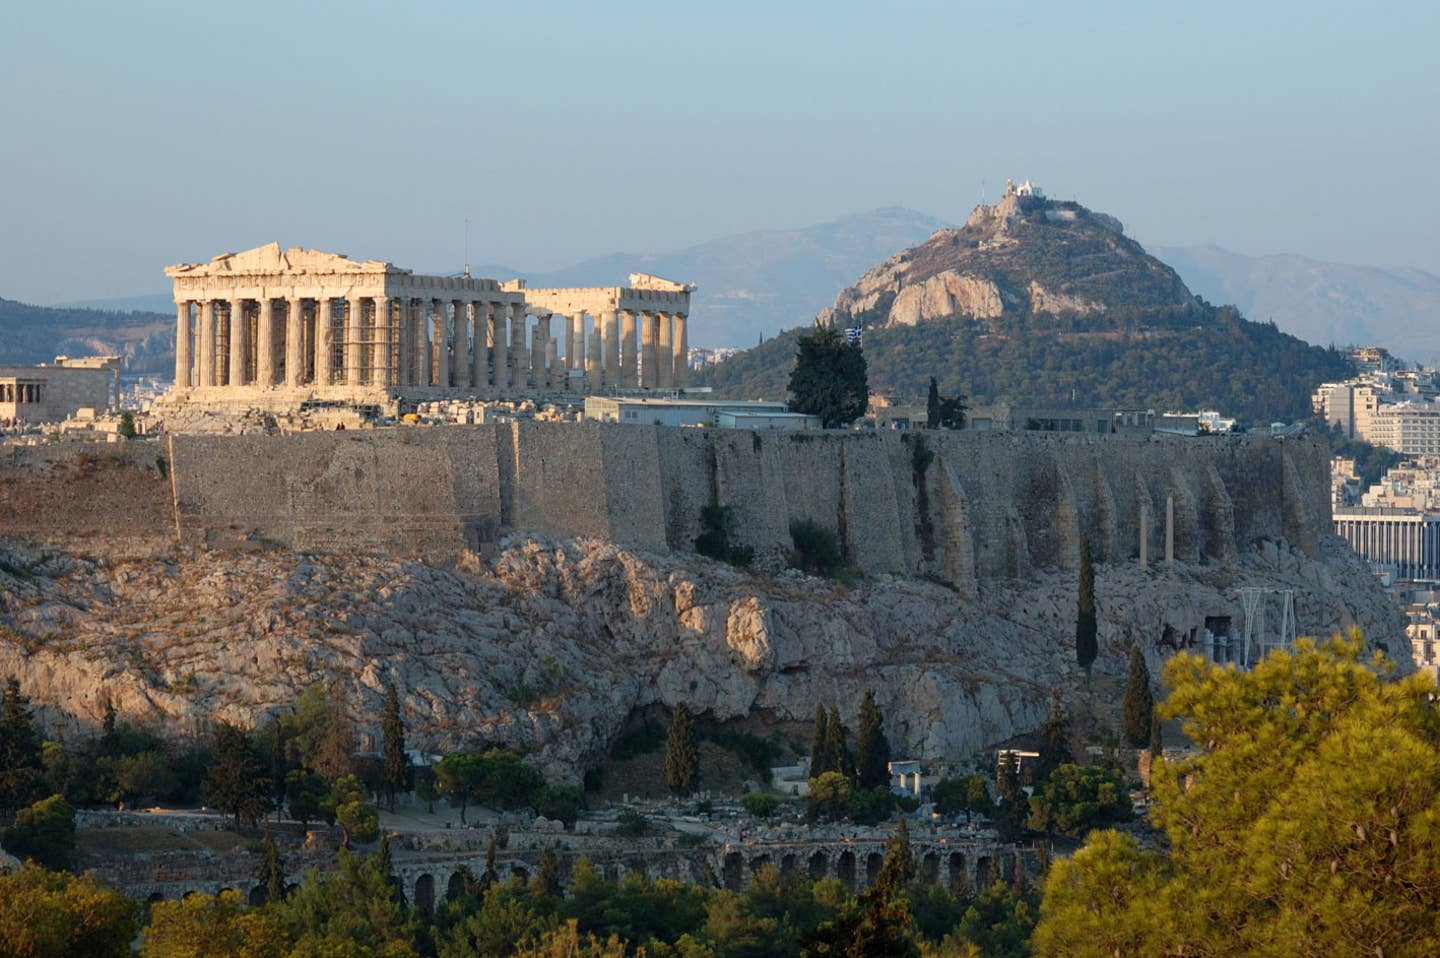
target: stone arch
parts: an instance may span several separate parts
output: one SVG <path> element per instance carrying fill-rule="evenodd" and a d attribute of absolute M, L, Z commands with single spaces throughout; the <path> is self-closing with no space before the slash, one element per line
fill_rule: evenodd
<path fill-rule="evenodd" d="M 191 889 L 184 892 L 181 896 L 181 900 L 188 900 L 194 897 L 206 894 L 202 890 L 196 889 Z"/>
<path fill-rule="evenodd" d="M 528 869 L 522 865 L 515 865 L 510 868 L 509 873 L 510 877 L 518 878 L 523 881 L 528 881 L 530 877 Z"/>
<path fill-rule="evenodd" d="M 782 856 L 780 863 L 780 870 L 781 874 L 787 876 L 795 874 L 798 868 L 797 856 L 793 853 L 788 853 Z"/>
<path fill-rule="evenodd" d="M 960 852 L 951 852 L 948 857 L 947 868 L 947 884 L 953 891 L 963 888 L 968 882 L 965 869 L 965 855 Z"/>
<path fill-rule="evenodd" d="M 836 866 L 837 877 L 848 887 L 853 889 L 856 881 L 856 854 L 848 849 L 840 854 Z"/>
<path fill-rule="evenodd" d="M 421 914 L 428 918 L 432 916 L 435 902 L 435 880 L 431 874 L 426 873 L 421 875 L 416 879 L 413 896 L 415 909 Z"/>
<path fill-rule="evenodd" d="M 925 854 L 921 861 L 921 875 L 922 881 L 928 884 L 939 883 L 940 857 L 938 853 L 932 851 Z"/>
<path fill-rule="evenodd" d="M 737 852 L 730 852 L 725 855 L 722 866 L 722 880 L 724 888 L 731 891 L 738 891 L 743 888 L 744 876 L 744 865 L 742 855 Z"/>
<path fill-rule="evenodd" d="M 809 856 L 807 867 L 807 874 L 812 881 L 821 879 L 827 876 L 829 869 L 829 859 L 824 851 L 816 851 Z"/>
<path fill-rule="evenodd" d="M 466 873 L 460 868 L 456 868 L 451 874 L 447 882 L 445 900 L 450 901 L 456 900 L 463 895 L 466 881 Z"/>
<path fill-rule="evenodd" d="M 883 864 L 884 857 L 882 853 L 877 851 L 867 854 L 865 862 L 865 885 L 867 888 L 874 884 L 878 877 Z"/>
<path fill-rule="evenodd" d="M 748 873 L 751 877 L 762 868 L 772 865 L 769 855 L 758 855 L 750 860 L 748 869 Z"/>
<path fill-rule="evenodd" d="M 977 893 L 985 888 L 990 884 L 992 876 L 992 861 L 990 857 L 986 856 L 981 856 L 976 863 L 976 873 L 975 888 Z"/>
<path fill-rule="evenodd" d="M 165 901 L 165 895 L 161 892 L 157 891 L 150 894 L 146 899 L 146 903 L 152 905 L 156 903 Z"/>

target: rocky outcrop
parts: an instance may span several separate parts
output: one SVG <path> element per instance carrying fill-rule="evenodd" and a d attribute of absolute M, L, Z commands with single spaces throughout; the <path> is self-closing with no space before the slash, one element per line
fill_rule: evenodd
<path fill-rule="evenodd" d="M 390 680 L 400 689 L 410 742 L 428 749 L 505 743 L 523 750 L 552 779 L 574 781 L 601 756 L 632 710 L 682 702 L 716 720 L 808 721 L 818 701 L 852 712 L 866 687 L 875 689 L 897 755 L 961 758 L 1042 720 L 1052 687 L 1081 694 L 1070 635 L 1074 619 L 1074 572 L 1037 569 L 1022 580 L 966 583 L 969 599 L 945 585 L 878 575 L 851 589 L 793 573 L 761 578 L 707 560 L 656 556 L 593 540 L 515 539 L 487 559 L 470 554 L 450 568 L 376 556 L 309 556 L 278 550 L 250 554 L 178 551 L 162 558 L 109 561 L 13 548 L 0 575 L 0 674 L 14 674 L 45 713 L 51 735 L 70 735 L 101 720 L 107 700 L 125 717 L 169 734 L 202 728 L 213 717 L 253 724 L 318 680 L 343 692 L 371 743 L 378 743 L 382 688 Z M 1132 562 L 1098 566 L 1101 646 L 1096 681 L 1122 679 L 1129 644 L 1139 641 L 1157 666 L 1175 645 L 1194 645 L 1207 616 L 1241 617 L 1236 587 L 1254 585 L 1294 588 L 1302 633 L 1323 634 L 1355 624 L 1399 649 L 1400 617 L 1339 540 L 1327 537 L 1315 558 L 1272 540 L 1228 566 L 1178 564 L 1173 574 L 1141 573 Z"/>

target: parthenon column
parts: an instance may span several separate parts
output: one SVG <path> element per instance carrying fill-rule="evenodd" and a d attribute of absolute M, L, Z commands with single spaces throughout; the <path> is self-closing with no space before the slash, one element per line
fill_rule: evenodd
<path fill-rule="evenodd" d="M 363 299 L 357 296 L 346 300 L 346 332 L 344 352 L 345 360 L 345 384 L 349 386 L 360 385 L 362 372 L 362 313 Z"/>
<path fill-rule="evenodd" d="M 620 367 L 620 338 L 618 324 L 618 315 L 615 310 L 603 312 L 601 319 L 603 327 L 604 358 L 603 381 L 606 386 L 622 386 Z"/>
<path fill-rule="evenodd" d="M 638 386 L 638 368 L 636 350 L 636 313 L 628 309 L 620 314 L 620 326 L 621 330 L 620 341 L 620 365 L 621 373 L 619 383 L 624 388 L 634 388 Z"/>
<path fill-rule="evenodd" d="M 560 316 L 564 328 L 565 346 L 564 354 L 566 370 L 575 368 L 575 354 L 574 350 L 575 336 L 573 317 Z"/>
<path fill-rule="evenodd" d="M 317 302 L 316 332 L 315 339 L 315 385 L 329 386 L 333 378 L 333 300 L 327 296 L 322 296 Z"/>
<path fill-rule="evenodd" d="M 303 348 L 304 327 L 303 322 L 303 299 L 294 298 L 287 300 L 285 344 L 285 380 L 288 387 L 295 388 L 300 386 L 304 380 L 305 364 Z M 273 350 L 274 339 L 273 330 L 268 339 L 268 348 L 266 334 L 262 328 L 261 337 L 261 351 L 268 349 Z M 273 357 L 271 363 L 271 378 L 264 381 L 267 386 L 273 381 Z"/>
<path fill-rule="evenodd" d="M 430 371 L 429 359 L 430 355 L 429 337 L 426 329 L 425 300 L 411 298 L 405 303 L 406 322 L 410 332 L 411 343 L 410 362 L 411 366 L 410 383 L 415 386 L 428 386 Z"/>
<path fill-rule="evenodd" d="M 492 325 L 490 331 L 490 342 L 493 353 L 493 383 L 497 391 L 508 390 L 510 381 L 509 372 L 507 315 L 514 307 L 495 303 L 492 312 Z"/>
<path fill-rule="evenodd" d="M 245 317 L 244 301 L 239 299 L 230 301 L 230 323 L 229 386 L 245 385 L 246 378 L 248 333 Z"/>
<path fill-rule="evenodd" d="M 586 375 L 587 391 L 592 394 L 600 391 L 602 384 L 602 343 L 601 332 L 599 328 L 594 328 L 589 335 L 587 347 L 587 364 Z"/>
<path fill-rule="evenodd" d="M 190 303 L 188 300 L 177 304 L 177 334 L 175 388 L 188 388 L 191 384 L 192 346 L 191 331 Z"/>
<path fill-rule="evenodd" d="M 256 384 L 266 388 L 275 383 L 275 350 L 274 300 L 266 295 L 259 303 L 259 313 L 257 329 Z"/>
<path fill-rule="evenodd" d="M 656 349 L 655 345 L 658 329 L 658 322 L 654 313 L 647 312 L 641 312 L 641 378 L 640 385 L 644 388 L 655 388 L 657 384 L 656 375 Z"/>
<path fill-rule="evenodd" d="M 532 334 L 531 351 L 531 361 L 533 381 L 537 388 L 548 389 L 551 385 L 550 379 L 552 372 L 548 364 L 550 340 L 551 314 L 544 313 L 537 316 Z"/>
<path fill-rule="evenodd" d="M 490 338 L 490 309 L 478 299 L 469 305 L 469 310 L 475 318 L 475 335 L 469 344 L 471 363 L 469 363 L 469 381 L 475 389 L 481 390 L 490 384 L 490 347 L 486 346 Z"/>
<path fill-rule="evenodd" d="M 207 387 L 214 386 L 216 382 L 215 360 L 216 354 L 216 311 L 215 300 L 208 299 L 198 302 L 197 313 L 199 350 L 198 365 L 198 386 Z"/>
<path fill-rule="evenodd" d="M 524 304 L 511 307 L 511 356 L 513 371 L 512 385 L 517 392 L 529 389 L 528 375 L 529 363 L 526 345 L 526 335 L 528 323 L 528 312 Z"/>
<path fill-rule="evenodd" d="M 673 349 L 673 383 L 676 388 L 685 388 L 688 384 L 688 346 L 687 315 L 683 313 L 677 313 L 673 315 L 674 326 Z"/>
<path fill-rule="evenodd" d="M 374 317 L 372 338 L 374 342 L 371 377 L 371 384 L 387 389 L 394 385 L 392 358 L 392 346 L 394 331 L 391 306 L 393 301 L 388 297 L 381 295 L 374 297 Z"/>
<path fill-rule="evenodd" d="M 672 315 L 667 313 L 661 313 L 657 315 L 658 335 L 656 343 L 656 386 L 663 389 L 673 387 Z"/>
<path fill-rule="evenodd" d="M 448 326 L 445 300 L 435 299 L 431 301 L 432 356 L 431 361 L 431 385 L 448 388 L 450 384 L 449 375 Z"/>
<path fill-rule="evenodd" d="M 467 369 L 469 329 L 468 302 L 456 299 L 453 303 L 453 335 L 450 359 L 451 365 L 451 385 L 455 387 L 463 387 L 468 385 L 466 377 Z"/>
<path fill-rule="evenodd" d="M 570 349 L 570 340 L 567 339 L 567 365 L 569 369 L 583 372 L 586 367 L 585 357 L 586 349 L 585 310 L 578 310 L 571 318 L 571 334 L 573 338 L 573 350 Z"/>
<path fill-rule="evenodd" d="M 413 385 L 415 363 L 413 357 L 415 341 L 409 297 L 395 297 L 397 321 L 396 352 L 396 373 L 395 386 L 402 387 Z"/>

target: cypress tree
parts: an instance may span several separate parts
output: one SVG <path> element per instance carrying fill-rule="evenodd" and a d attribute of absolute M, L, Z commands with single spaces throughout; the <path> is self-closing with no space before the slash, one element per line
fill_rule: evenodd
<path fill-rule="evenodd" d="M 484 868 L 479 883 L 482 894 L 492 886 L 498 882 L 499 878 L 495 862 L 497 849 L 497 840 L 492 832 L 487 848 Z"/>
<path fill-rule="evenodd" d="M 281 901 L 285 896 L 286 877 L 280 856 L 270 828 L 267 822 L 264 830 L 263 847 L 263 856 L 260 869 L 257 877 L 264 896 L 264 902 L 268 904 Z"/>
<path fill-rule="evenodd" d="M 403 722 L 399 711 L 398 694 L 394 684 L 387 682 L 385 689 L 384 711 L 382 721 L 384 778 L 390 811 L 394 812 L 396 793 L 407 790 L 410 765 L 406 752 Z"/>
<path fill-rule="evenodd" d="M 0 809 L 19 809 L 29 804 L 43 793 L 42 773 L 43 769 L 41 740 L 28 707 L 29 699 L 21 694 L 19 681 L 13 676 L 7 679 L 4 691 L 0 695 Z"/>
<path fill-rule="evenodd" d="M 1077 663 L 1085 671 L 1088 689 L 1092 665 L 1098 653 L 1096 612 L 1094 588 L 1094 572 L 1087 535 L 1081 533 L 1078 599 L 1075 638 Z"/>
<path fill-rule="evenodd" d="M 936 378 L 932 376 L 929 380 L 929 386 L 927 398 L 927 429 L 939 429 L 941 418 L 941 401 Z"/>
<path fill-rule="evenodd" d="M 665 763 L 666 784 L 675 794 L 686 795 L 692 794 L 699 776 L 698 755 L 693 722 L 684 703 L 676 705 L 667 737 Z"/>
<path fill-rule="evenodd" d="M 1131 647 L 1128 673 L 1123 702 L 1123 718 L 1126 740 L 1134 748 L 1144 747 L 1150 738 L 1154 714 L 1153 699 L 1150 687 L 1150 674 L 1143 655 L 1137 643 Z"/>
<path fill-rule="evenodd" d="M 538 865 L 537 871 L 531 882 L 530 890 L 533 898 L 556 897 L 560 895 L 562 891 L 557 860 L 552 848 L 546 847 L 542 852 Z"/>
<path fill-rule="evenodd" d="M 845 743 L 845 729 L 840 720 L 837 706 L 831 705 L 826 726 L 825 751 L 825 770 L 837 772 L 849 778 L 854 776 Z"/>
<path fill-rule="evenodd" d="M 815 778 L 827 771 L 834 770 L 827 767 L 826 757 L 826 751 L 828 736 L 826 711 L 822 703 L 817 702 L 815 713 L 814 727 L 811 744 L 809 777 Z"/>
<path fill-rule="evenodd" d="M 874 701 L 873 691 L 867 689 L 864 694 L 859 712 L 857 728 L 857 782 L 860 788 L 872 788 L 888 785 L 890 778 L 888 766 L 890 761 L 890 749 L 883 731 L 883 719 Z"/>
<path fill-rule="evenodd" d="M 1018 762 L 1014 756 L 1007 754 L 1002 760 L 997 771 L 996 792 L 1000 802 L 996 810 L 997 822 L 1002 838 L 1007 841 L 1015 841 L 1023 834 L 1029 815 L 1028 800 L 1021 786 Z"/>
<path fill-rule="evenodd" d="M 1153 759 L 1154 758 L 1163 756 L 1163 742 L 1161 724 L 1159 715 L 1152 710 L 1151 727 L 1150 731 L 1149 748 Z"/>

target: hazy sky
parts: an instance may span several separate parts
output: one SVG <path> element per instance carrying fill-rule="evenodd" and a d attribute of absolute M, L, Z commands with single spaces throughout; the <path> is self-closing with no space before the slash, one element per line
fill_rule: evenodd
<path fill-rule="evenodd" d="M 806 225 L 893 203 L 956 220 L 1011 176 L 1120 217 L 1140 240 L 1173 245 L 1212 242 L 1245 253 L 1290 252 L 1353 263 L 1440 268 L 1440 5 L 1306 2 L 1106 3 L 577 3 L 111 3 L 20 0 L 7 6 L 0 34 L 0 296 L 40 303 L 166 291 L 162 267 L 277 240 L 437 271 L 459 269 L 465 216 L 472 218 L 472 260 L 540 271 L 611 251 L 663 252 L 735 232 Z"/>

